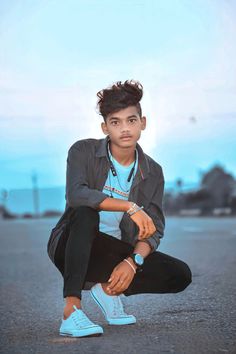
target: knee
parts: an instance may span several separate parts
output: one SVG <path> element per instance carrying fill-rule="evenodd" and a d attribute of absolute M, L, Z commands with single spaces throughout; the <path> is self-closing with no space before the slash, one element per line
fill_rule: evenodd
<path fill-rule="evenodd" d="M 82 223 L 86 222 L 88 226 L 89 225 L 94 225 L 94 224 L 98 225 L 99 221 L 99 215 L 98 211 L 90 207 L 86 206 L 81 206 L 74 208 L 72 216 L 72 222 L 74 222 L 78 221 L 79 223 L 84 222 Z"/>
<path fill-rule="evenodd" d="M 192 274 L 190 269 L 188 265 L 185 262 L 185 266 L 183 278 L 183 286 L 184 284 L 183 290 L 188 286 L 191 284 L 192 280 Z"/>
<path fill-rule="evenodd" d="M 178 287 L 176 290 L 176 292 L 180 292 L 187 288 L 191 283 L 192 281 L 192 275 L 191 271 L 189 267 L 186 263 L 182 262 L 181 266 L 178 272 L 177 279 L 178 277 Z"/>

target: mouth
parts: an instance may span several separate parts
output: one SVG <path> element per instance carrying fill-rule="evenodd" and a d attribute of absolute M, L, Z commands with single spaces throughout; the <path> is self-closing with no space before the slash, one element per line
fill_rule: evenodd
<path fill-rule="evenodd" d="M 125 140 L 131 139 L 133 137 L 129 136 L 123 136 L 121 137 L 120 138 L 120 139 Z"/>

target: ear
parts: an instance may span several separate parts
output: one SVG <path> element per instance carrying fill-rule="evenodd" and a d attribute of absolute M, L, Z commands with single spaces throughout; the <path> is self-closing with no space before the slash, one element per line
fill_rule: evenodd
<path fill-rule="evenodd" d="M 102 130 L 105 135 L 108 135 L 109 134 L 107 128 L 107 126 L 105 122 L 102 122 L 101 125 Z"/>
<path fill-rule="evenodd" d="M 141 117 L 141 130 L 145 130 L 146 126 L 146 116 L 142 116 L 144 117 Z"/>

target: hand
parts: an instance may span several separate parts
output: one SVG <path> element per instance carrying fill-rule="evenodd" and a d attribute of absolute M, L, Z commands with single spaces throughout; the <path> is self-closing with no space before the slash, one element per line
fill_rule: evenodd
<path fill-rule="evenodd" d="M 107 290 L 111 295 L 115 295 L 117 293 L 121 293 L 128 288 L 133 279 L 135 274 L 133 270 L 130 265 L 126 262 L 122 261 L 114 268 L 108 281 L 110 283 L 107 288 Z M 135 264 L 134 267 L 136 268 Z"/>
<path fill-rule="evenodd" d="M 138 240 L 141 240 L 149 237 L 155 233 L 156 229 L 156 228 L 151 217 L 143 210 L 139 210 L 131 216 L 130 217 L 137 225 L 139 228 Z"/>

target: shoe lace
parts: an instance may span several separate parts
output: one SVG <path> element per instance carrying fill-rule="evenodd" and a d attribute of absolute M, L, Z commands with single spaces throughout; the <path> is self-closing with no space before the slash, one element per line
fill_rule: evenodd
<path fill-rule="evenodd" d="M 90 320 L 86 315 L 84 312 L 80 312 L 80 315 L 78 310 L 77 309 L 74 313 L 73 320 L 77 327 L 82 327 L 90 325 L 94 325 L 93 324 Z"/>
<path fill-rule="evenodd" d="M 123 310 L 123 305 L 119 296 L 114 296 L 113 299 L 113 306 L 114 304 L 112 311 L 113 315 L 117 316 L 118 315 L 125 315 L 124 308 Z"/>

